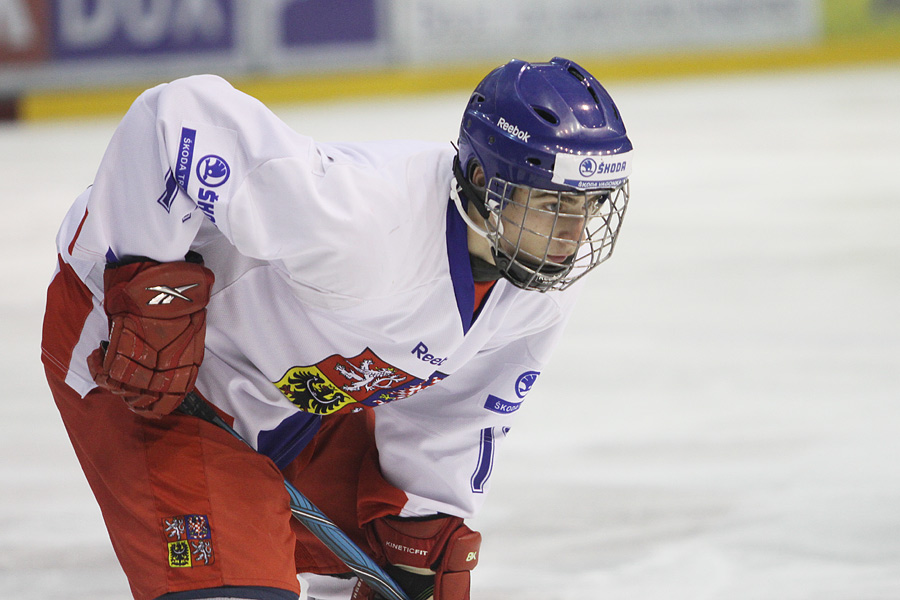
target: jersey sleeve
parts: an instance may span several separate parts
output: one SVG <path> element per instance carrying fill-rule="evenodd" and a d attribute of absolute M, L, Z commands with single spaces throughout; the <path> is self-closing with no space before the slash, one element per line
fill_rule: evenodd
<path fill-rule="evenodd" d="M 181 260 L 201 234 L 201 223 L 208 222 L 244 256 L 278 264 L 291 279 L 315 289 L 354 298 L 382 292 L 395 279 L 394 271 L 413 270 L 407 263 L 416 255 L 408 251 L 434 233 L 407 228 L 412 211 L 422 210 L 421 196 L 446 198 L 449 187 L 449 147 L 417 142 L 386 142 L 362 144 L 319 143 L 291 128 L 260 102 L 215 75 L 201 75 L 179 80 L 150 89 L 137 99 L 115 131 L 92 185 L 84 214 L 69 217 L 79 223 L 74 238 L 59 244 L 74 259 L 111 263 L 129 256 L 144 256 L 161 261 Z"/>
<path fill-rule="evenodd" d="M 218 76 L 206 75 L 192 77 L 161 85 L 146 91 L 135 101 L 115 131 L 96 174 L 84 214 L 68 250 L 74 258 L 110 262 L 130 256 L 145 256 L 161 261 L 181 260 L 190 248 L 204 219 L 211 221 L 232 242 L 236 233 L 228 216 L 229 205 L 249 174 L 270 160 L 288 156 L 314 160 L 316 153 L 312 140 L 294 133 L 258 101 L 236 90 Z M 308 161 L 303 172 L 312 178 Z"/>
<path fill-rule="evenodd" d="M 482 351 L 473 359 L 438 385 L 420 392 L 413 397 L 375 408 L 375 433 L 382 473 L 391 484 L 405 491 L 409 499 L 400 516 L 425 516 L 441 512 L 470 519 L 478 512 L 490 488 L 492 474 L 499 450 L 512 429 L 517 412 L 526 408 L 528 397 L 564 328 L 566 318 L 562 319 L 550 328 Z"/>

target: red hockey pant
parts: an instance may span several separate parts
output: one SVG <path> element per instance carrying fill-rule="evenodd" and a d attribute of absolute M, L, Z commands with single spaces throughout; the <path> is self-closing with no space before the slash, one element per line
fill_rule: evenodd
<path fill-rule="evenodd" d="M 155 421 L 132 413 L 119 398 L 96 387 L 83 398 L 63 382 L 75 346 L 92 305 L 90 293 L 69 267 L 61 262 L 61 270 L 50 285 L 44 328 L 43 351 L 48 382 L 77 456 L 98 503 L 118 558 L 137 600 L 150 600 L 169 592 L 225 586 L 264 586 L 299 592 L 296 572 L 342 573 L 348 569 L 290 515 L 288 496 L 282 483 L 285 476 L 341 526 L 360 545 L 366 544 L 361 524 L 383 514 L 397 514 L 406 496 L 380 479 L 372 433 L 373 421 L 370 411 L 327 418 L 313 443 L 283 473 L 269 460 L 219 428 L 197 418 L 174 414 Z"/>

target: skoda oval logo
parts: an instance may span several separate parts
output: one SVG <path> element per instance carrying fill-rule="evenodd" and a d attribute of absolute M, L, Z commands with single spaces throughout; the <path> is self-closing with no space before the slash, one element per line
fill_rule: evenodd
<path fill-rule="evenodd" d="M 515 391 L 517 396 L 520 398 L 524 398 L 531 389 L 537 378 L 540 373 L 536 371 L 527 371 L 519 376 L 516 382 L 516 387 Z"/>
<path fill-rule="evenodd" d="M 591 158 L 586 158 L 580 162 L 579 168 L 580 174 L 584 177 L 589 177 L 595 174 L 597 170 L 597 164 L 595 160 Z"/>
<path fill-rule="evenodd" d="M 220 186 L 226 182 L 230 174 L 230 168 L 225 160 L 218 156 L 214 155 L 206 155 L 198 163 L 196 171 L 198 177 L 203 184 L 208 187 L 216 187 Z"/>

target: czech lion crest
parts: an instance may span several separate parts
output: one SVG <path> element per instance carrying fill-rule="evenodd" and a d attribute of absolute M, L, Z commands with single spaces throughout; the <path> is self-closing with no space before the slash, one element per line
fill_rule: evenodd
<path fill-rule="evenodd" d="M 329 415 L 351 404 L 358 403 L 373 406 L 384 403 L 386 398 L 395 399 L 388 393 L 418 381 L 413 376 L 383 361 L 368 348 L 361 353 L 349 359 L 335 354 L 311 366 L 297 366 L 290 368 L 280 380 L 274 383 L 286 398 L 299 409 L 319 415 Z"/>

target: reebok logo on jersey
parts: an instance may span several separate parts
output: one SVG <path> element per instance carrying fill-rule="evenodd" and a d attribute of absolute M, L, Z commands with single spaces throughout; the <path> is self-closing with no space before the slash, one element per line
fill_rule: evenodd
<path fill-rule="evenodd" d="M 521 130 L 516 126 L 507 122 L 502 116 L 498 122 L 498 127 L 518 138 L 522 141 L 528 143 L 531 134 Z"/>
<path fill-rule="evenodd" d="M 447 357 L 437 357 L 430 353 L 428 347 L 421 340 L 411 352 L 414 355 L 419 359 L 434 365 L 442 365 L 447 359 Z"/>
<path fill-rule="evenodd" d="M 175 288 L 163 285 L 145 288 L 149 291 L 160 292 L 147 303 L 149 305 L 165 305 L 170 304 L 176 298 L 182 299 L 189 302 L 193 301 L 182 293 L 199 285 L 195 283 Z"/>

